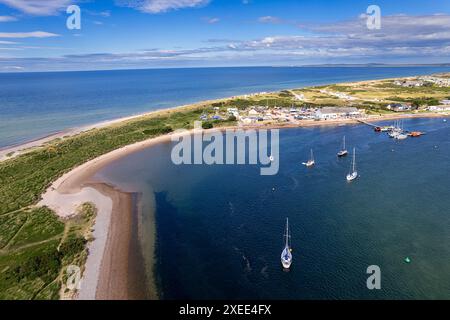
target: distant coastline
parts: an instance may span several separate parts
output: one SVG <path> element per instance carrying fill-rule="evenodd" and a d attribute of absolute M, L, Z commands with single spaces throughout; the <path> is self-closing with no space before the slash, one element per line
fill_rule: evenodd
<path fill-rule="evenodd" d="M 334 66 L 269 67 L 184 68 L 101 71 L 88 71 L 0 74 L 1 80 L 9 84 L 0 88 L 2 99 L 2 126 L 0 130 L 0 148 L 26 143 L 56 132 L 67 133 L 82 127 L 89 127 L 97 123 L 126 118 L 135 115 L 142 115 L 151 111 L 165 110 L 179 105 L 190 105 L 201 101 L 227 99 L 227 97 L 248 95 L 257 92 L 271 92 L 350 82 L 408 77 L 450 71 L 450 67 L 438 66 L 407 66 L 395 67 L 378 65 L 374 68 L 361 65 L 354 67 Z M 45 97 L 41 97 L 42 87 L 48 88 Z"/>

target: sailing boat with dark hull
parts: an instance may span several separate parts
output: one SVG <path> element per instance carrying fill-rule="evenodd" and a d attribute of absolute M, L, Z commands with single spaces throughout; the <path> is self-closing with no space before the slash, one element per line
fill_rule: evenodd
<path fill-rule="evenodd" d="M 344 157 L 348 155 L 348 150 L 346 148 L 346 139 L 344 135 L 343 141 L 342 148 L 337 154 L 338 157 Z"/>

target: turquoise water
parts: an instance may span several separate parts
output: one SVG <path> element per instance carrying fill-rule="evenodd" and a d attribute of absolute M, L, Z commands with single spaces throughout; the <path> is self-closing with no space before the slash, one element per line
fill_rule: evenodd
<path fill-rule="evenodd" d="M 427 74 L 450 70 L 450 68 L 434 67 L 383 67 L 371 68 L 363 67 L 341 68 L 279 68 L 263 67 L 243 68 L 208 68 L 186 69 L 138 70 L 80 72 L 30 73 L 0 74 L 0 148 L 34 139 L 63 130 L 154 110 L 173 107 L 209 99 L 222 98 L 242 94 L 348 81 Z"/>
<path fill-rule="evenodd" d="M 143 192 L 142 222 L 151 220 L 154 207 L 157 229 L 156 256 L 156 279 L 163 299 L 435 299 L 450 299 L 450 123 L 439 119 L 413 119 L 404 121 L 405 129 L 425 131 L 428 135 L 396 142 L 364 125 L 286 129 L 280 131 L 280 172 L 274 176 L 260 176 L 258 166 L 175 166 L 170 161 L 171 143 L 161 144 L 128 156 L 112 164 L 99 173 L 103 178 L 130 190 Z M 350 157 L 341 160 L 336 157 L 343 135 L 347 137 L 348 146 L 357 148 L 359 179 L 353 183 L 347 183 L 345 178 L 350 166 Z M 280 260 L 286 216 L 290 219 L 294 262 L 289 273 L 282 271 Z M 378 265 L 381 269 L 381 290 L 370 291 L 366 287 L 368 265 Z M 300 164 L 308 157 L 311 146 L 315 149 L 316 167 L 309 170 Z M 150 230 L 143 227 L 143 239 Z M 410 256 L 410 265 L 403 261 Z"/>

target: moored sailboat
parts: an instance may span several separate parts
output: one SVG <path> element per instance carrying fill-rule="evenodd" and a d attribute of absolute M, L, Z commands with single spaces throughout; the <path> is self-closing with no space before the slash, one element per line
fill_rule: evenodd
<path fill-rule="evenodd" d="M 350 182 L 354 180 L 358 177 L 358 173 L 356 170 L 356 148 L 354 148 L 353 153 L 353 157 L 351 170 L 350 171 L 346 178 L 348 182 Z"/>
<path fill-rule="evenodd" d="M 302 164 L 308 167 L 311 167 L 315 165 L 314 154 L 313 155 L 313 151 L 311 148 L 311 153 L 310 158 L 305 164 L 305 162 Z"/>
<path fill-rule="evenodd" d="M 346 140 L 344 135 L 343 139 L 343 143 L 342 148 L 338 153 L 338 157 L 344 157 L 348 155 L 348 152 L 346 148 Z"/>
<path fill-rule="evenodd" d="M 286 232 L 284 236 L 285 238 L 285 246 L 282 252 L 281 257 L 281 262 L 284 269 L 289 269 L 292 263 L 292 254 L 290 244 L 290 235 L 288 217 L 286 220 Z"/>

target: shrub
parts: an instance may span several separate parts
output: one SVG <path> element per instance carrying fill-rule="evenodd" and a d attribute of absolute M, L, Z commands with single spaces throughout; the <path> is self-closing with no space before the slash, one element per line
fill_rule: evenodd
<path fill-rule="evenodd" d="M 208 121 L 207 122 L 203 122 L 202 124 L 202 128 L 205 129 L 209 129 L 213 128 L 213 123 L 212 123 Z"/>
<path fill-rule="evenodd" d="M 71 257 L 75 255 L 84 250 L 87 240 L 81 237 L 76 237 L 78 238 L 72 238 L 63 243 L 60 248 L 60 253 L 64 256 L 69 256 Z"/>

